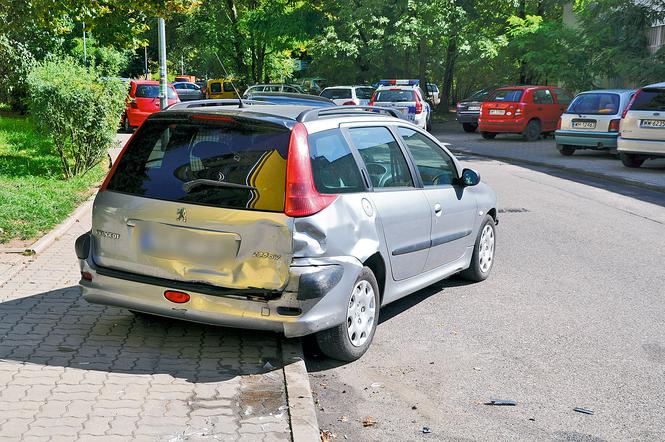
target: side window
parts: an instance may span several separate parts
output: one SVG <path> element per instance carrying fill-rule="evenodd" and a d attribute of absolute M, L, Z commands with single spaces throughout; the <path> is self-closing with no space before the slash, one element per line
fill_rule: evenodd
<path fill-rule="evenodd" d="M 452 159 L 435 143 L 425 136 L 409 128 L 399 127 L 398 131 L 414 159 L 416 165 L 425 187 L 445 185 L 452 185 L 456 177 L 456 173 L 455 166 Z"/>
<path fill-rule="evenodd" d="M 295 89 L 289 86 L 284 86 L 284 87 L 283 91 L 286 92 L 291 93 L 295 93 L 296 91 Z"/>
<path fill-rule="evenodd" d="M 315 186 L 320 193 L 330 194 L 360 192 L 364 190 L 361 175 L 350 148 L 339 129 L 333 129 L 312 134 L 308 138 L 312 169 Z"/>
<path fill-rule="evenodd" d="M 234 92 L 234 88 L 232 83 L 229 81 L 225 81 L 223 85 L 223 88 L 224 92 Z"/>
<path fill-rule="evenodd" d="M 367 128 L 353 128 L 349 130 L 350 135 L 364 162 L 374 188 L 415 187 L 405 158 L 391 132 L 385 127 L 371 127 Z"/>
<path fill-rule="evenodd" d="M 573 97 L 567 92 L 559 88 L 555 88 L 554 91 L 557 97 L 557 102 L 560 104 L 568 106 L 572 101 Z"/>
<path fill-rule="evenodd" d="M 280 90 L 280 86 L 266 86 L 264 90 L 270 92 L 279 92 Z"/>
<path fill-rule="evenodd" d="M 538 104 L 554 104 L 553 98 L 551 92 L 547 89 L 538 89 L 534 91 L 533 98 L 533 103 Z"/>

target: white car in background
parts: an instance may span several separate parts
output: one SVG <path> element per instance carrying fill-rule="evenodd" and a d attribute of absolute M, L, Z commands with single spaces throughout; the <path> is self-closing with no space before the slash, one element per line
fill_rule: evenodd
<path fill-rule="evenodd" d="M 426 130 L 430 129 L 431 108 L 430 104 L 426 101 L 425 96 L 418 84 L 418 80 L 380 80 L 380 85 L 369 104 L 375 106 L 391 108 L 395 108 L 401 112 L 405 117 L 405 119 Z"/>
<path fill-rule="evenodd" d="M 337 105 L 368 105 L 374 92 L 373 88 L 369 86 L 335 86 L 326 88 L 320 93 L 320 96 L 330 99 Z"/>
<path fill-rule="evenodd" d="M 665 82 L 643 87 L 636 92 L 624 113 L 621 120 L 617 145 L 621 160 L 626 167 L 638 168 L 648 159 L 665 157 Z"/>

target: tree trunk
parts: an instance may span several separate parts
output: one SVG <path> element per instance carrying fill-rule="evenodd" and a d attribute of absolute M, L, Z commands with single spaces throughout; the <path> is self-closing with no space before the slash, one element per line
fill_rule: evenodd
<path fill-rule="evenodd" d="M 446 56 L 441 95 L 441 103 L 444 107 L 444 110 L 447 111 L 451 103 L 450 102 L 453 79 L 455 70 L 455 66 L 457 54 L 457 35 L 450 35 L 446 52 Z"/>
<path fill-rule="evenodd" d="M 426 70 L 427 65 L 426 50 L 426 42 L 424 38 L 421 38 L 419 42 L 418 52 L 419 62 L 419 80 L 421 89 L 425 95 L 424 99 L 428 100 L 429 97 L 427 85 Z"/>
<path fill-rule="evenodd" d="M 228 14 L 232 24 L 234 52 L 237 70 L 244 76 L 249 77 L 247 65 L 244 60 L 244 52 L 242 46 L 243 37 L 240 32 L 238 22 L 238 15 L 236 6 L 233 0 L 226 0 L 228 10 Z"/>
<path fill-rule="evenodd" d="M 527 71 L 527 67 L 526 63 L 524 59 L 520 58 L 519 63 L 519 84 L 528 84 Z M 518 16 L 522 19 L 526 19 L 526 0 L 520 0 L 518 7 Z"/>

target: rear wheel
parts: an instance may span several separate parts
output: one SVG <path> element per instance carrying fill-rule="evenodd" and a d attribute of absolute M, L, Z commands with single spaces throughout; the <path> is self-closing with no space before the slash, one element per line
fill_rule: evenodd
<path fill-rule="evenodd" d="M 477 124 L 469 123 L 462 123 L 462 125 L 464 132 L 471 133 L 475 132 L 477 128 Z"/>
<path fill-rule="evenodd" d="M 375 333 L 378 322 L 380 302 L 378 283 L 373 273 L 368 267 L 364 267 L 357 279 L 346 301 L 346 321 L 334 328 L 322 331 L 315 335 L 320 349 L 327 356 L 331 358 L 349 362 L 359 359 L 368 349 Z"/>
<path fill-rule="evenodd" d="M 461 277 L 467 280 L 475 282 L 479 282 L 487 279 L 493 266 L 494 260 L 496 233 L 496 229 L 494 220 L 490 215 L 486 215 L 484 220 L 480 228 L 477 236 L 471 261 L 469 268 L 460 273 Z"/>
<path fill-rule="evenodd" d="M 620 152 L 620 158 L 624 166 L 631 168 L 638 168 L 645 162 L 645 158 L 638 155 L 631 154 Z"/>
<path fill-rule="evenodd" d="M 557 144 L 557 148 L 561 154 L 561 155 L 565 156 L 569 156 L 573 155 L 576 149 L 573 147 L 569 145 L 563 145 Z"/>
<path fill-rule="evenodd" d="M 123 129 L 125 133 L 132 133 L 133 131 L 133 129 L 129 122 L 129 120 L 127 115 L 125 115 L 123 123 Z"/>
<path fill-rule="evenodd" d="M 481 132 L 481 136 L 485 139 L 493 139 L 495 138 L 497 134 L 492 132 Z"/>
<path fill-rule="evenodd" d="M 529 121 L 526 128 L 523 133 L 523 137 L 528 141 L 535 141 L 540 138 L 541 130 L 541 126 L 539 121 L 534 119 L 534 120 Z"/>

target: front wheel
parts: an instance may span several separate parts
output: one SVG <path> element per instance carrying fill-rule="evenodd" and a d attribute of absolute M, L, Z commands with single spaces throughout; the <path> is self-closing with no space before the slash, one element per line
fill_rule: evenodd
<path fill-rule="evenodd" d="M 624 166 L 631 168 L 638 168 L 645 162 L 645 158 L 637 155 L 620 152 L 620 158 Z"/>
<path fill-rule="evenodd" d="M 477 127 L 477 124 L 469 123 L 462 123 L 462 125 L 464 132 L 468 133 L 472 133 L 476 131 Z"/>
<path fill-rule="evenodd" d="M 496 235 L 496 226 L 494 220 L 490 215 L 486 215 L 484 220 L 480 228 L 475 242 L 473 254 L 469 268 L 459 274 L 465 279 L 474 282 L 480 282 L 485 280 L 489 275 L 494 263 L 494 259 Z"/>
<path fill-rule="evenodd" d="M 374 336 L 378 322 L 380 304 L 380 300 L 378 284 L 372 271 L 368 267 L 364 267 L 346 300 L 346 318 L 345 322 L 331 329 L 325 330 L 315 334 L 320 349 L 327 356 L 331 358 L 349 362 L 359 359 L 368 349 Z"/>
<path fill-rule="evenodd" d="M 481 132 L 481 136 L 485 139 L 493 139 L 495 138 L 497 134 L 492 132 Z"/>
<path fill-rule="evenodd" d="M 561 154 L 561 155 L 566 156 L 570 156 L 574 154 L 576 149 L 573 147 L 569 145 L 557 145 L 557 148 Z"/>

